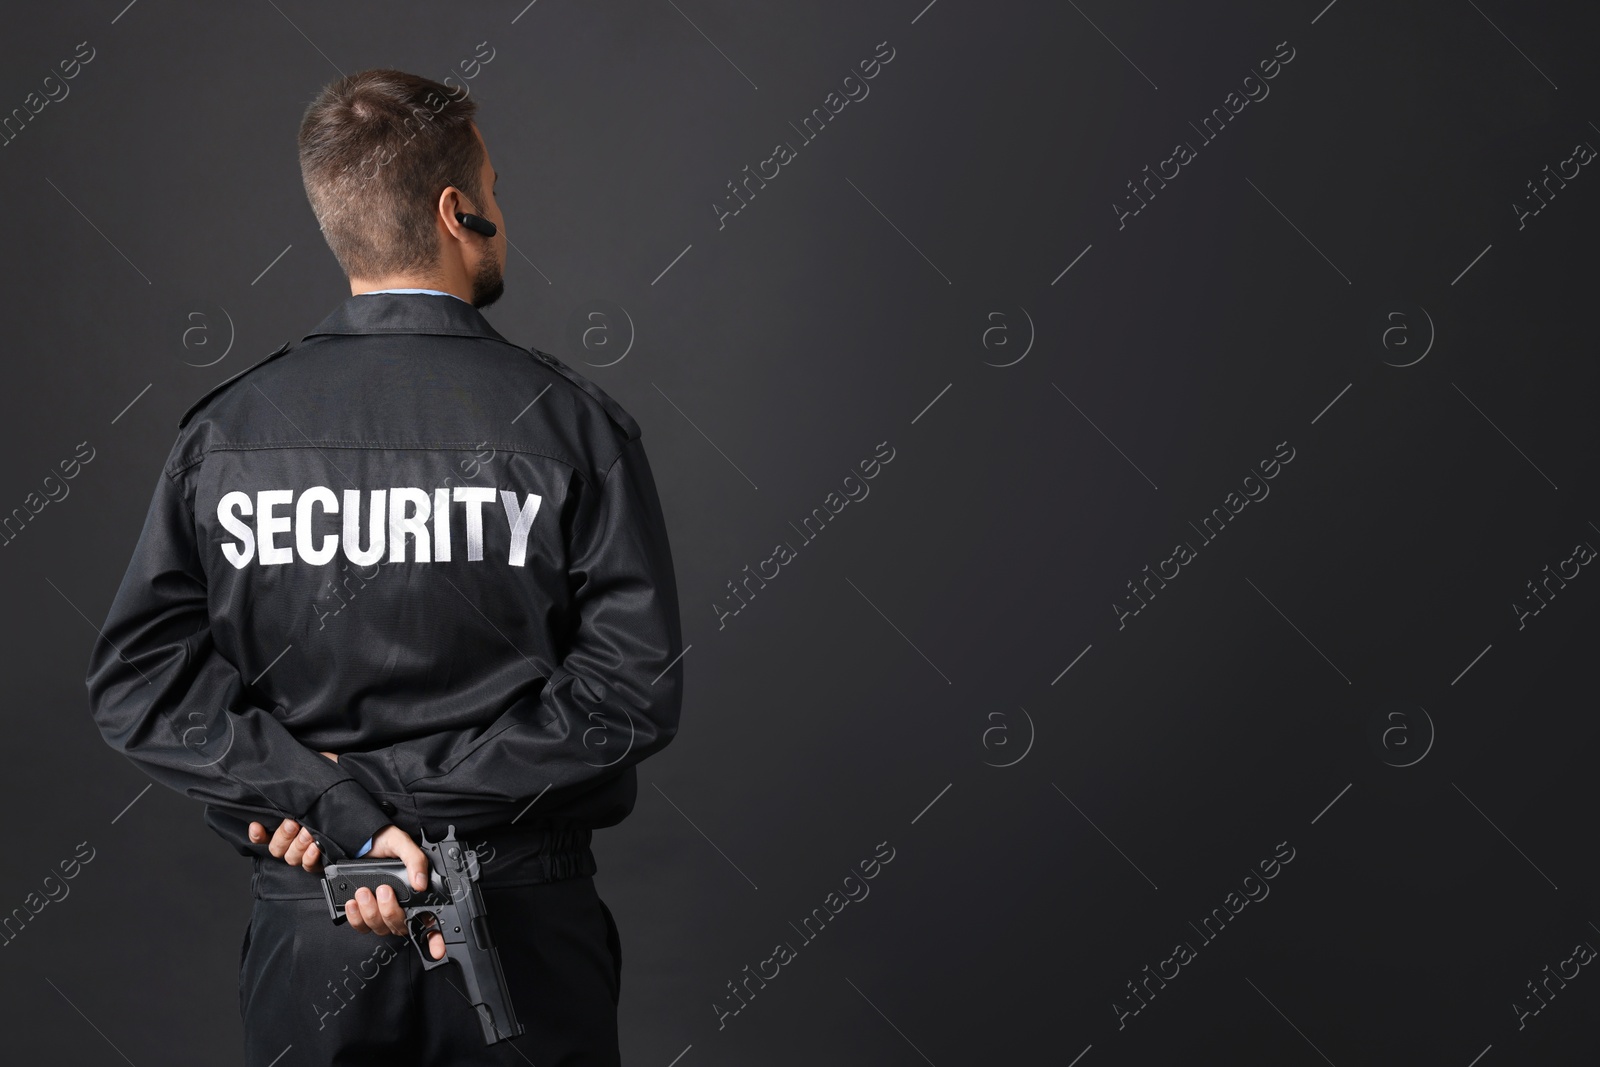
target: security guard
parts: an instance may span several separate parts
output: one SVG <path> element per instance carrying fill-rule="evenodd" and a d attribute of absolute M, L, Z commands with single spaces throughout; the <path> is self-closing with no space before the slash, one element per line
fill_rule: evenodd
<path fill-rule="evenodd" d="M 254 861 L 252 917 L 241 948 L 240 1003 L 249 1065 L 288 1064 L 616 1064 L 621 948 L 614 919 L 595 891 L 591 834 L 628 816 L 637 798 L 636 763 L 664 747 L 677 732 L 682 684 L 680 616 L 667 531 L 638 425 L 611 397 L 550 355 L 510 344 L 477 311 L 499 297 L 506 242 L 487 149 L 473 118 L 477 102 L 403 71 L 368 70 L 331 83 L 306 111 L 299 137 L 303 182 L 326 239 L 350 279 L 352 295 L 309 334 L 212 390 L 183 416 L 130 564 L 93 652 L 86 685 L 102 736 L 161 783 L 206 803 L 206 822 Z M 362 891 L 336 927 L 321 893 L 321 864 L 362 855 L 404 859 L 418 889 L 427 883 L 419 832 L 435 841 L 451 826 L 479 852 L 489 921 L 523 1037 L 487 1045 L 454 966 L 424 968 L 390 890 Z"/>

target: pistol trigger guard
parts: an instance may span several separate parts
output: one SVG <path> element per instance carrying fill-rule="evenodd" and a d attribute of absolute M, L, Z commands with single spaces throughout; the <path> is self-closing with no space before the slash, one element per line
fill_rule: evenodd
<path fill-rule="evenodd" d="M 450 962 L 448 952 L 443 958 L 433 959 L 428 946 L 428 933 L 436 931 L 443 933 L 439 926 L 437 916 L 430 912 L 420 912 L 408 919 L 409 939 L 420 955 L 425 971 Z M 428 919 L 430 915 L 435 919 L 435 925 L 430 925 Z"/>

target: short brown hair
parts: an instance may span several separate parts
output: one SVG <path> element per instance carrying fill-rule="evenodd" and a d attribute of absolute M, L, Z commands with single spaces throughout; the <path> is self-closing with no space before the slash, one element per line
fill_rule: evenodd
<path fill-rule="evenodd" d="M 438 255 L 434 215 L 438 196 L 447 185 L 461 189 L 474 205 L 482 203 L 479 175 L 485 153 L 472 125 L 477 102 L 439 83 L 398 70 L 376 69 L 351 74 L 326 86 L 304 113 L 298 138 L 303 184 L 324 236 L 343 270 L 351 277 L 379 278 L 399 273 L 432 270 Z"/>

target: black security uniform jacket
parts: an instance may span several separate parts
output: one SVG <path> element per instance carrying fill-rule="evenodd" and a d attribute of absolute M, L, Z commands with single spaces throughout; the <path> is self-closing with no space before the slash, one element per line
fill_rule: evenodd
<path fill-rule="evenodd" d="M 431 294 L 353 295 L 310 334 L 213 390 L 184 416 L 132 558 L 93 652 L 87 683 L 93 714 L 106 741 L 161 783 L 207 803 L 206 822 L 247 855 L 245 822 L 293 817 L 309 827 L 332 859 L 348 858 L 386 823 L 436 838 L 452 822 L 459 834 L 520 822 L 598 828 L 621 821 L 636 802 L 636 763 L 667 745 L 677 730 L 682 683 L 680 618 L 668 534 L 637 424 L 612 398 L 552 357 L 508 343 L 464 300 Z"/>

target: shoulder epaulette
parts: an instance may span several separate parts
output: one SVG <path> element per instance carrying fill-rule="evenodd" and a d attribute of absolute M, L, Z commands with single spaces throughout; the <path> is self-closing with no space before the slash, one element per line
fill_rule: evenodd
<path fill-rule="evenodd" d="M 292 347 L 292 342 L 285 342 L 281 347 L 253 365 L 245 368 L 219 383 L 204 394 L 184 412 L 178 425 L 180 429 L 184 427 L 199 408 L 222 390 L 243 376 L 286 353 Z"/>
<path fill-rule="evenodd" d="M 641 431 L 637 423 L 622 406 L 597 385 L 577 372 L 555 357 L 535 348 L 529 348 L 532 354 L 567 379 L 597 402 L 603 409 L 612 422 L 622 430 L 628 440 L 640 437 Z"/>

